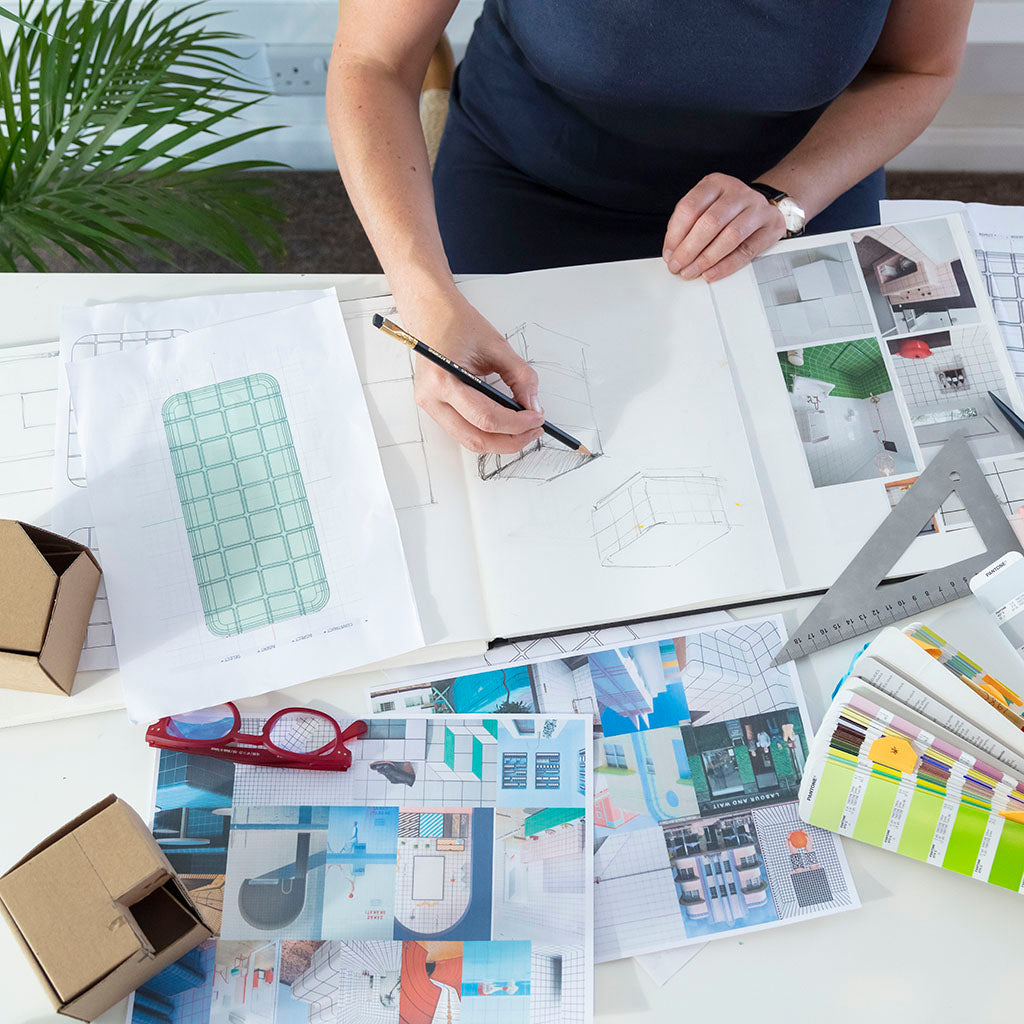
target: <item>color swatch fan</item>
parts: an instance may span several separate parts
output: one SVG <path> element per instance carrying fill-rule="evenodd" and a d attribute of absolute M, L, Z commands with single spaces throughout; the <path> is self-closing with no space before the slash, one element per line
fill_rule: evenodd
<path fill-rule="evenodd" d="M 813 743 L 800 790 L 800 815 L 813 825 L 1019 893 L 1024 887 L 1024 725 L 1020 697 L 929 630 L 915 623 L 904 632 L 887 628 L 855 661 L 849 677 L 842 683 Z"/>

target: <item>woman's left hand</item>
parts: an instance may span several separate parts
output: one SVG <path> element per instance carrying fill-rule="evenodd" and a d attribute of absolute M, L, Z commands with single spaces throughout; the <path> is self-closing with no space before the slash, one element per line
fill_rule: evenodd
<path fill-rule="evenodd" d="M 724 174 L 714 173 L 705 177 L 677 203 L 667 226 L 663 255 L 670 271 L 690 280 L 702 275 L 706 281 L 714 281 L 734 273 L 786 235 L 786 226 L 782 213 L 760 193 L 738 179 Z"/>

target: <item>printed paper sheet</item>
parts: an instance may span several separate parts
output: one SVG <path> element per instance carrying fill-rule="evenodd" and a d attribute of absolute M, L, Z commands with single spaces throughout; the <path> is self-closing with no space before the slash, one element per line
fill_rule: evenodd
<path fill-rule="evenodd" d="M 409 675 L 369 694 L 374 713 L 444 712 L 517 714 L 559 710 L 591 713 L 595 731 L 595 957 L 598 962 L 694 944 L 855 908 L 859 903 L 841 845 L 829 834 L 801 822 L 795 801 L 811 734 L 795 666 L 769 664 L 786 637 L 779 617 L 721 622 L 704 617 L 592 630 L 503 646 L 491 661 L 466 661 L 455 676 Z M 663 975 L 670 967 L 655 963 L 654 970 Z"/>
<path fill-rule="evenodd" d="M 129 714 L 135 722 L 285 686 L 375 661 L 422 646 L 422 636 L 398 530 L 336 298 L 327 295 L 312 302 L 199 331 L 136 351 L 68 364 L 68 373 L 89 480 L 89 495 L 103 557 L 112 616 L 117 626 L 122 680 Z"/>
<path fill-rule="evenodd" d="M 367 736 L 352 743 L 353 765 L 345 774 L 251 767 L 165 750 L 159 756 L 153 831 L 188 890 L 220 937 L 205 943 L 136 992 L 128 1024 L 151 1024 L 154 1005 L 173 1020 L 186 1011 L 191 1024 L 257 1019 L 282 1024 L 391 1024 L 442 1021 L 485 1024 L 589 1024 L 593 1011 L 592 776 L 589 762 L 590 720 L 583 716 L 523 716 L 512 718 L 449 717 L 371 720 Z M 266 720 L 242 717 L 244 732 L 259 733 Z"/>

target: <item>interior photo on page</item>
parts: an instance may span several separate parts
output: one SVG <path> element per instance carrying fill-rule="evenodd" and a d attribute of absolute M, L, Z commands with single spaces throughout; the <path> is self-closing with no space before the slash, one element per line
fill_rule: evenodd
<path fill-rule="evenodd" d="M 136 722 L 280 687 L 385 658 L 421 646 L 422 636 L 398 530 L 336 298 L 332 296 L 163 341 L 136 351 L 68 364 L 68 372 L 110 602 L 127 708 Z"/>
<path fill-rule="evenodd" d="M 276 1024 L 430 1024 L 435 1021 L 517 1024 L 589 1024 L 593 1010 L 593 802 L 590 719 L 580 716 L 520 716 L 513 718 L 455 717 L 370 720 L 365 736 L 352 742 L 353 764 L 344 774 L 229 765 L 197 755 L 160 751 L 153 822 L 154 834 L 205 914 L 213 907 L 221 936 L 198 947 L 136 992 L 127 1024 L 153 1024 L 155 1016 L 197 1024 L 267 1021 Z M 258 733 L 266 720 L 243 715 L 243 730 Z M 313 722 L 307 715 L 295 725 L 306 731 Z"/>
<path fill-rule="evenodd" d="M 458 676 L 414 678 L 410 669 L 393 685 L 375 687 L 369 696 L 374 712 L 495 713 L 511 715 L 572 710 L 593 715 L 595 742 L 595 955 L 598 962 L 691 944 L 849 909 L 859 903 L 841 847 L 830 834 L 799 821 L 795 804 L 811 735 L 795 665 L 770 665 L 785 639 L 781 618 L 769 617 L 706 626 L 681 619 L 660 623 L 662 635 L 638 635 L 633 625 L 528 641 L 493 652 L 502 664 L 483 668 L 481 659 L 468 659 Z"/>
<path fill-rule="evenodd" d="M 787 589 L 829 586 L 891 510 L 895 491 L 888 485 L 913 479 L 955 431 L 965 431 L 971 450 L 989 474 L 1019 469 L 1024 443 L 989 396 L 989 390 L 1020 413 L 1024 405 L 974 258 L 972 245 L 960 217 L 945 217 L 781 242 L 749 268 L 712 286 Z M 853 337 L 838 328 L 833 336 L 783 348 L 778 343 L 761 276 L 773 280 L 780 271 L 776 258 L 811 252 L 820 263 L 820 252 L 836 249 L 856 254 L 860 295 L 870 312 L 870 330 Z M 963 522 L 963 506 L 954 494 L 936 518 L 935 529 L 924 531 L 892 569 L 895 574 L 909 574 L 948 564 L 979 552 L 977 532 Z M 851 281 L 848 262 L 837 260 L 845 269 L 824 272 L 845 287 Z"/>
<path fill-rule="evenodd" d="M 56 428 L 52 468 L 53 490 L 52 529 L 89 547 L 99 559 L 95 527 L 89 501 L 84 463 L 65 365 L 90 358 L 133 350 L 195 330 L 316 299 L 329 293 L 319 288 L 302 291 L 268 292 L 196 296 L 141 303 L 107 303 L 63 309 L 60 333 L 60 369 L 57 375 Z M 79 667 L 83 670 L 114 668 L 117 664 L 115 640 L 104 581 L 101 581 Z"/>

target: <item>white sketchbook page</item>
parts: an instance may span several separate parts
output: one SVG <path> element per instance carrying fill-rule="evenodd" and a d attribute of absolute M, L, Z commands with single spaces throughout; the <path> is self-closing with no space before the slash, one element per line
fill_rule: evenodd
<path fill-rule="evenodd" d="M 374 312 L 401 322 L 390 294 L 371 298 L 342 301 L 341 308 L 401 531 L 426 644 L 491 638 L 486 619 L 461 457 L 459 447 L 414 403 L 413 384 L 417 358 L 408 349 L 371 325 Z"/>
<path fill-rule="evenodd" d="M 528 449 L 522 460 L 464 456 L 491 635 L 515 636 L 594 622 L 608 622 L 777 591 L 782 582 L 709 292 L 703 283 L 683 283 L 655 259 L 545 271 L 467 282 L 459 287 L 470 301 L 536 363 L 540 378 L 540 400 L 548 417 L 602 456 L 586 462 L 545 436 L 538 451 Z"/>
<path fill-rule="evenodd" d="M 42 344 L 0 348 L 0 517 L 22 520 L 44 528 L 51 528 L 50 513 L 52 502 L 50 466 L 53 455 L 53 439 L 58 353 L 55 344 Z"/>
<path fill-rule="evenodd" d="M 769 320 L 761 294 L 771 294 L 773 264 L 756 264 L 712 286 L 714 293 L 786 583 L 787 591 L 828 587 L 891 510 L 890 495 L 870 453 L 863 465 L 870 477 L 816 487 L 806 452 L 819 442 L 803 442 L 783 375 L 779 351 L 785 360 L 788 344 Z M 931 230 L 946 224 L 975 302 L 976 323 L 917 331 L 900 330 L 879 345 L 882 363 L 893 389 L 886 417 L 886 434 L 900 437 L 904 467 L 887 481 L 912 480 L 940 445 L 922 447 L 910 418 L 910 403 L 919 401 L 918 412 L 943 409 L 946 403 L 937 403 L 905 386 L 899 375 L 908 373 L 888 347 L 908 338 L 922 338 L 965 351 L 970 403 L 987 390 L 1000 391 L 1020 412 L 1021 398 L 960 216 L 925 222 Z M 939 532 L 919 537 L 894 567 L 893 574 L 909 574 L 948 564 L 983 550 L 975 530 L 962 527 L 962 516 L 952 511 L 939 516 Z M 847 262 L 859 271 L 850 231 L 782 242 L 760 260 L 792 255 L 812 262 L 835 261 L 840 249 L 848 253 Z M 833 330 L 830 338 L 794 343 L 806 360 L 808 351 L 820 344 L 876 343 L 880 328 L 861 274 L 854 273 L 851 295 L 869 322 Z M 1007 454 L 981 460 L 987 471 L 1018 469 L 1024 442 L 998 415 L 990 418 L 998 433 L 992 442 Z M 866 421 L 869 437 L 876 425 L 873 410 L 866 405 L 851 418 L 828 416 L 828 431 L 842 438 Z M 968 331 L 979 340 L 976 348 L 964 348 L 962 340 Z M 962 397 L 953 393 L 949 404 L 960 403 Z M 796 290 L 788 298 L 798 305 Z M 908 361 L 928 365 L 928 359 Z M 940 339 L 948 331 L 950 341 Z"/>
<path fill-rule="evenodd" d="M 104 559 L 112 617 L 117 629 L 122 681 L 130 718 L 139 721 L 285 686 L 379 660 L 423 645 L 398 531 L 336 298 L 327 297 L 292 308 L 225 324 L 134 352 L 69 365 L 68 371 L 82 443 L 89 464 L 90 497 Z M 270 375 L 280 388 L 329 590 L 320 609 L 230 636 L 216 636 L 203 609 L 162 416 L 163 404 L 174 395 L 256 374 Z M 281 340 L 302 338 L 302 350 Z M 256 529 L 251 509 L 246 527 Z"/>
<path fill-rule="evenodd" d="M 61 317 L 60 348 L 61 371 L 57 374 L 56 431 L 53 446 L 52 474 L 53 486 L 53 530 L 89 546 L 99 560 L 84 464 L 64 365 L 97 356 L 136 350 L 157 341 L 176 337 L 197 329 L 306 302 L 330 293 L 324 289 L 308 290 L 200 296 L 148 302 L 105 303 L 84 307 L 65 308 Z M 79 665 L 80 672 L 117 667 L 115 642 L 104 581 L 100 583 Z"/>

